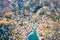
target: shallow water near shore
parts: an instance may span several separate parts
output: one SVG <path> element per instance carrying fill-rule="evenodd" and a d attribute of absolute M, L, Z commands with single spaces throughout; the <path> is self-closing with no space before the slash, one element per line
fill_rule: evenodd
<path fill-rule="evenodd" d="M 37 35 L 36 31 L 34 31 L 34 33 L 29 36 L 28 39 L 31 40 L 39 40 L 39 39 Z"/>

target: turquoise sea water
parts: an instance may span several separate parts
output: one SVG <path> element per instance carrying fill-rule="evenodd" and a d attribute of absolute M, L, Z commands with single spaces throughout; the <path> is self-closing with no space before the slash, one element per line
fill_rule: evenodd
<path fill-rule="evenodd" d="M 31 40 L 39 40 L 39 39 L 37 35 L 36 31 L 34 31 L 34 33 L 29 36 L 28 39 Z"/>

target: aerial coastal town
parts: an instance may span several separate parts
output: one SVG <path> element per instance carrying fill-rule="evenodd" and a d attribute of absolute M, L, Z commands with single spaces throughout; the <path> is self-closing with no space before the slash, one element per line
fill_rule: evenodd
<path fill-rule="evenodd" d="M 0 0 L 0 40 L 60 40 L 60 0 Z"/>

